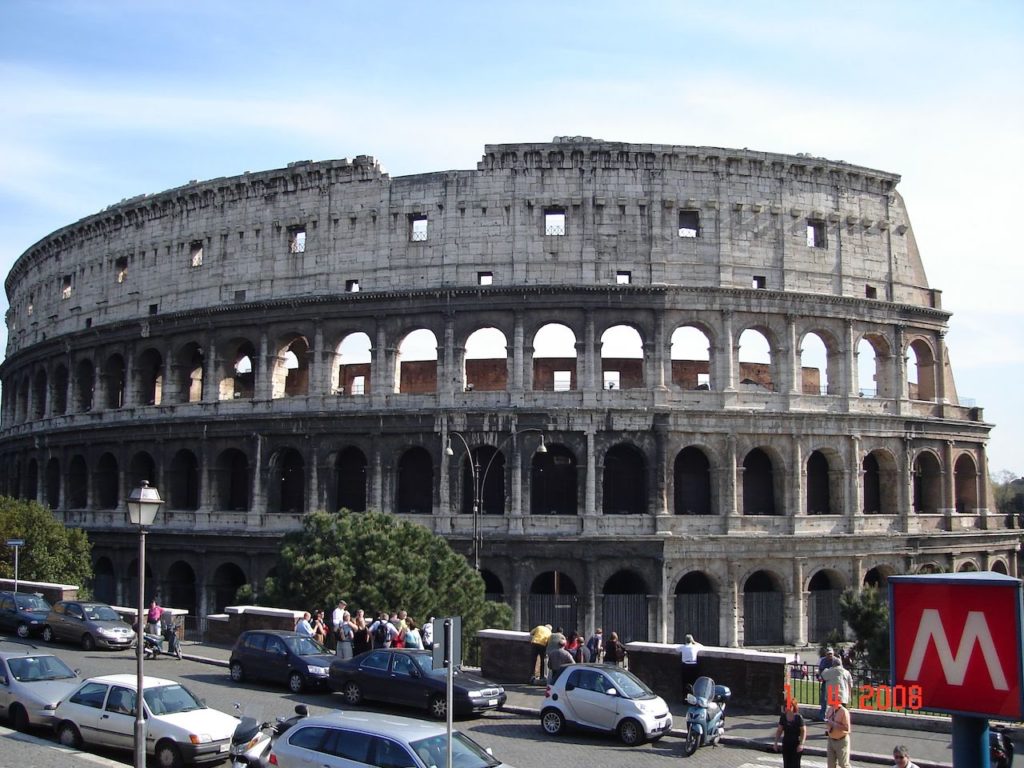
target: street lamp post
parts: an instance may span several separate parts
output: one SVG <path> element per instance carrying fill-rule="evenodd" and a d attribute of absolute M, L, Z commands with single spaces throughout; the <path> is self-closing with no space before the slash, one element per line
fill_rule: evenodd
<path fill-rule="evenodd" d="M 164 502 L 156 488 L 149 487 L 148 481 L 143 481 L 142 486 L 133 490 L 128 497 L 127 503 L 129 522 L 138 527 L 139 536 L 138 567 L 138 605 L 136 654 L 137 666 L 136 715 L 134 731 L 135 768 L 145 768 L 145 726 L 143 711 L 144 609 L 145 549 L 146 527 L 152 525 L 158 511 Z"/>
<path fill-rule="evenodd" d="M 500 454 L 503 448 L 515 437 L 521 434 L 532 432 L 542 433 L 538 453 L 546 453 L 547 449 L 544 440 L 544 431 L 533 427 L 514 431 L 510 434 L 496 447 L 495 451 L 490 457 L 481 475 L 478 457 L 475 458 L 463 434 L 457 431 L 448 432 L 448 442 L 445 450 L 448 456 L 454 456 L 454 451 L 451 445 L 451 437 L 455 436 L 463 445 L 470 468 L 473 488 L 472 511 L 472 546 L 474 567 L 479 573 L 480 569 L 480 555 L 482 532 L 479 517 L 482 512 L 483 496 L 487 476 L 496 456 Z"/>

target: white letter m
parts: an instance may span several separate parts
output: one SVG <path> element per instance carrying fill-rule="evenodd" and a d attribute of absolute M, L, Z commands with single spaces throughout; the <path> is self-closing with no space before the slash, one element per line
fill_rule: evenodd
<path fill-rule="evenodd" d="M 959 686 L 963 684 L 975 644 L 979 643 L 994 688 L 998 690 L 1009 690 L 992 637 L 983 612 L 969 612 L 958 648 L 954 659 L 939 613 L 938 609 L 927 609 L 923 612 L 905 676 L 906 680 L 918 680 L 929 643 L 933 640 L 948 684 Z"/>

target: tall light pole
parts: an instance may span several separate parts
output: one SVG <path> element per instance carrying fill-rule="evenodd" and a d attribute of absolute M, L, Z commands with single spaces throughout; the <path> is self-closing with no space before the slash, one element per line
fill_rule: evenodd
<path fill-rule="evenodd" d="M 547 449 L 544 440 L 544 431 L 533 427 L 514 431 L 510 434 L 498 445 L 481 473 L 478 459 L 473 454 L 463 434 L 457 431 L 448 432 L 448 440 L 445 451 L 448 456 L 454 456 L 454 451 L 451 445 L 451 436 L 456 437 L 463 445 L 470 468 L 473 488 L 472 513 L 472 545 L 474 568 L 480 572 L 480 554 L 482 534 L 479 516 L 482 512 L 483 497 L 487 476 L 495 459 L 506 445 L 515 437 L 521 434 L 532 432 L 541 432 L 540 445 L 537 450 L 538 453 L 546 453 Z"/>
<path fill-rule="evenodd" d="M 138 527 L 139 537 L 138 564 L 138 606 L 137 629 L 137 674 L 136 715 L 134 731 L 135 768 L 145 768 L 145 724 L 143 716 L 144 609 L 145 551 L 146 527 L 152 525 L 158 511 L 164 502 L 156 488 L 149 487 L 148 481 L 143 481 L 142 486 L 133 490 L 128 497 L 127 503 L 129 522 Z"/>

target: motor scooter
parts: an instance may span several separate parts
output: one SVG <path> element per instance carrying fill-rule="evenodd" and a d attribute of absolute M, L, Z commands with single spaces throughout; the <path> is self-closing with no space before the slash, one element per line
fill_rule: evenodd
<path fill-rule="evenodd" d="M 302 719 L 308 716 L 308 708 L 303 703 L 295 706 L 295 714 L 290 718 L 278 717 L 274 722 L 264 721 L 249 711 L 243 712 L 231 739 L 230 750 L 231 768 L 264 768 L 268 765 L 267 758 L 273 745 L 277 739 Z M 236 703 L 235 710 L 240 709 L 240 704 Z"/>
<path fill-rule="evenodd" d="M 711 678 L 702 675 L 692 684 L 692 692 L 687 694 L 686 699 L 689 705 L 686 718 L 687 727 L 684 748 L 684 756 L 691 756 L 699 746 L 710 744 L 717 746 L 724 732 L 724 727 L 726 703 L 731 696 L 730 688 L 722 685 L 716 685 Z"/>
<path fill-rule="evenodd" d="M 1014 750 L 1011 738 L 1011 730 L 1002 725 L 997 725 L 990 728 L 989 733 L 990 755 L 990 762 L 991 768 L 1011 768 L 1013 762 Z"/>
<path fill-rule="evenodd" d="M 162 638 L 167 642 L 167 654 L 174 654 L 179 661 L 182 657 L 180 642 L 178 637 L 179 625 L 169 622 L 163 624 L 162 631 Z"/>

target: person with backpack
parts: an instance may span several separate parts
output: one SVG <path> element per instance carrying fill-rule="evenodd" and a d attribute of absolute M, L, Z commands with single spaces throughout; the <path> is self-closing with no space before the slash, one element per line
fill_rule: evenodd
<path fill-rule="evenodd" d="M 382 613 L 376 621 L 371 625 L 370 630 L 371 639 L 374 649 L 385 648 L 391 647 L 393 639 L 397 636 L 397 631 L 392 623 L 391 624 L 386 613 Z"/>
<path fill-rule="evenodd" d="M 601 662 L 604 649 L 603 628 L 597 627 L 593 635 L 587 641 L 586 645 L 590 654 L 590 659 L 595 662 Z"/>

